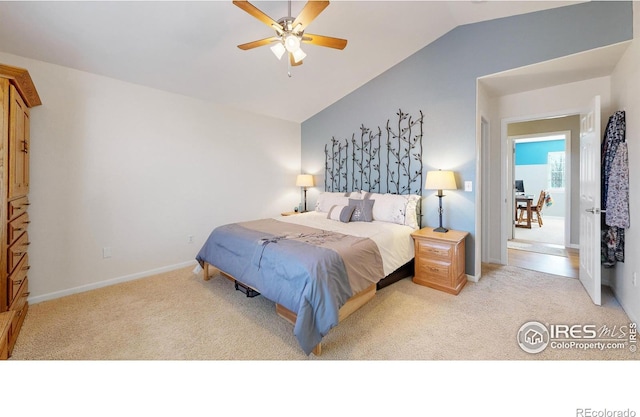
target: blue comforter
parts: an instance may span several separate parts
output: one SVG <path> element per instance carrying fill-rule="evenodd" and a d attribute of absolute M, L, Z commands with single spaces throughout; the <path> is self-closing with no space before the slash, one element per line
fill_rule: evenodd
<path fill-rule="evenodd" d="M 353 294 L 349 275 L 371 275 L 376 281 L 383 277 L 381 259 L 377 246 L 371 240 L 282 222 L 270 218 L 251 222 L 230 224 L 215 228 L 196 257 L 202 267 L 205 262 L 232 276 L 237 280 L 258 290 L 263 296 L 298 314 L 293 333 L 307 356 L 322 339 L 339 321 L 339 310 Z"/>

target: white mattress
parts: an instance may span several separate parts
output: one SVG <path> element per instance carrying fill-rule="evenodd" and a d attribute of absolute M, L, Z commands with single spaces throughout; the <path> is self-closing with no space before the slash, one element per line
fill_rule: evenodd
<path fill-rule="evenodd" d="M 408 226 L 379 221 L 342 223 L 338 221 L 327 219 L 327 213 L 313 211 L 295 215 L 279 217 L 274 219 L 284 222 L 303 225 L 323 230 L 332 231 L 354 236 L 369 238 L 375 242 L 379 249 L 383 263 L 384 274 L 387 276 L 414 258 L 414 249 L 413 240 L 410 235 L 415 230 Z"/>

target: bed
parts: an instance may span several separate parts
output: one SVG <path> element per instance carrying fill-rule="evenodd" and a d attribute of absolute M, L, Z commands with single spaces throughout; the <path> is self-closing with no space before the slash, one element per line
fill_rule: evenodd
<path fill-rule="evenodd" d="M 399 110 L 398 132 L 393 131 L 387 121 L 387 141 L 381 141 L 382 130 L 375 131 L 362 127 L 359 142 L 333 139 L 330 146 L 325 146 L 325 191 L 318 195 L 314 210 L 306 213 L 222 225 L 213 230 L 195 258 L 203 269 L 205 280 L 218 273 L 234 282 L 237 288 L 249 296 L 261 295 L 275 303 L 277 314 L 293 324 L 295 336 L 305 354 L 320 355 L 322 338 L 336 325 L 373 298 L 378 290 L 413 274 L 414 249 L 411 234 L 420 227 L 420 213 L 422 182 L 422 114 L 415 120 Z M 381 174 L 382 158 L 387 158 L 385 176 Z"/>

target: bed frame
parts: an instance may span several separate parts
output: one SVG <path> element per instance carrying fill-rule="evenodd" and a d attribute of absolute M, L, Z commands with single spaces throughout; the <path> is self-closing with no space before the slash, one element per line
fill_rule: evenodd
<path fill-rule="evenodd" d="M 396 114 L 398 121 L 393 127 L 389 119 L 386 124 L 386 141 L 381 142 L 382 128 L 372 129 L 361 125 L 359 138 L 352 134 L 351 140 L 331 138 L 330 146 L 325 144 L 325 191 L 338 192 L 366 191 L 370 192 L 400 194 L 414 194 L 422 196 L 423 165 L 422 161 L 423 115 L 421 110 L 417 119 L 399 109 Z M 377 291 L 400 280 L 414 274 L 414 261 L 412 260 L 375 284 L 349 298 L 339 311 L 339 323 L 368 302 L 373 299 Z M 238 281 L 232 276 L 216 267 L 205 262 L 203 266 L 203 277 L 205 281 L 218 274 L 259 294 L 258 290 Z M 276 313 L 295 326 L 297 314 L 277 303 Z M 311 352 L 317 356 L 321 355 L 322 350 L 320 342 Z M 421 222 L 421 200 L 417 208 L 419 225 Z M 209 269 L 215 270 L 212 274 Z"/>
<path fill-rule="evenodd" d="M 348 299 L 344 305 L 339 309 L 339 322 L 341 322 L 368 302 L 373 299 L 377 291 L 399 280 L 413 275 L 413 260 L 408 263 L 380 281 L 376 284 L 373 284 L 357 294 Z M 213 276 L 220 275 L 235 283 L 239 282 L 235 278 L 216 267 L 205 262 L 203 266 L 203 278 L 206 282 Z M 293 325 L 295 325 L 297 317 L 295 313 L 276 302 L 276 313 Z M 317 356 L 321 356 L 321 342 L 313 349 L 312 353 Z M 258 290 L 243 283 L 241 284 L 259 294 Z M 209 271 L 213 268 L 213 272 Z"/>

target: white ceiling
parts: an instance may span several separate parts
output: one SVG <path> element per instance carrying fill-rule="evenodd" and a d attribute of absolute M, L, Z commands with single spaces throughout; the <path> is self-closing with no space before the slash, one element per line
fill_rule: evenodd
<path fill-rule="evenodd" d="M 160 1 L 0 2 L 0 51 L 119 79 L 291 121 L 301 122 L 312 116 L 459 25 L 578 3 L 562 1 L 334 1 L 306 28 L 309 33 L 348 39 L 348 46 L 342 51 L 310 45 L 303 46 L 307 56 L 302 66 L 292 68 L 292 78 L 287 77 L 287 63 L 276 59 L 267 46 L 245 51 L 238 49 L 236 45 L 272 36 L 274 32 L 265 25 L 228 1 Z M 287 1 L 253 1 L 254 5 L 276 20 L 287 15 Z M 293 1 L 291 14 L 296 17 L 306 2 Z"/>
<path fill-rule="evenodd" d="M 488 93 L 494 96 L 500 96 L 519 93 L 530 90 L 534 90 L 558 85 L 611 75 L 616 65 L 632 41 L 627 41 L 616 44 L 587 51 L 499 73 L 483 77 L 479 80 L 487 87 Z"/>

